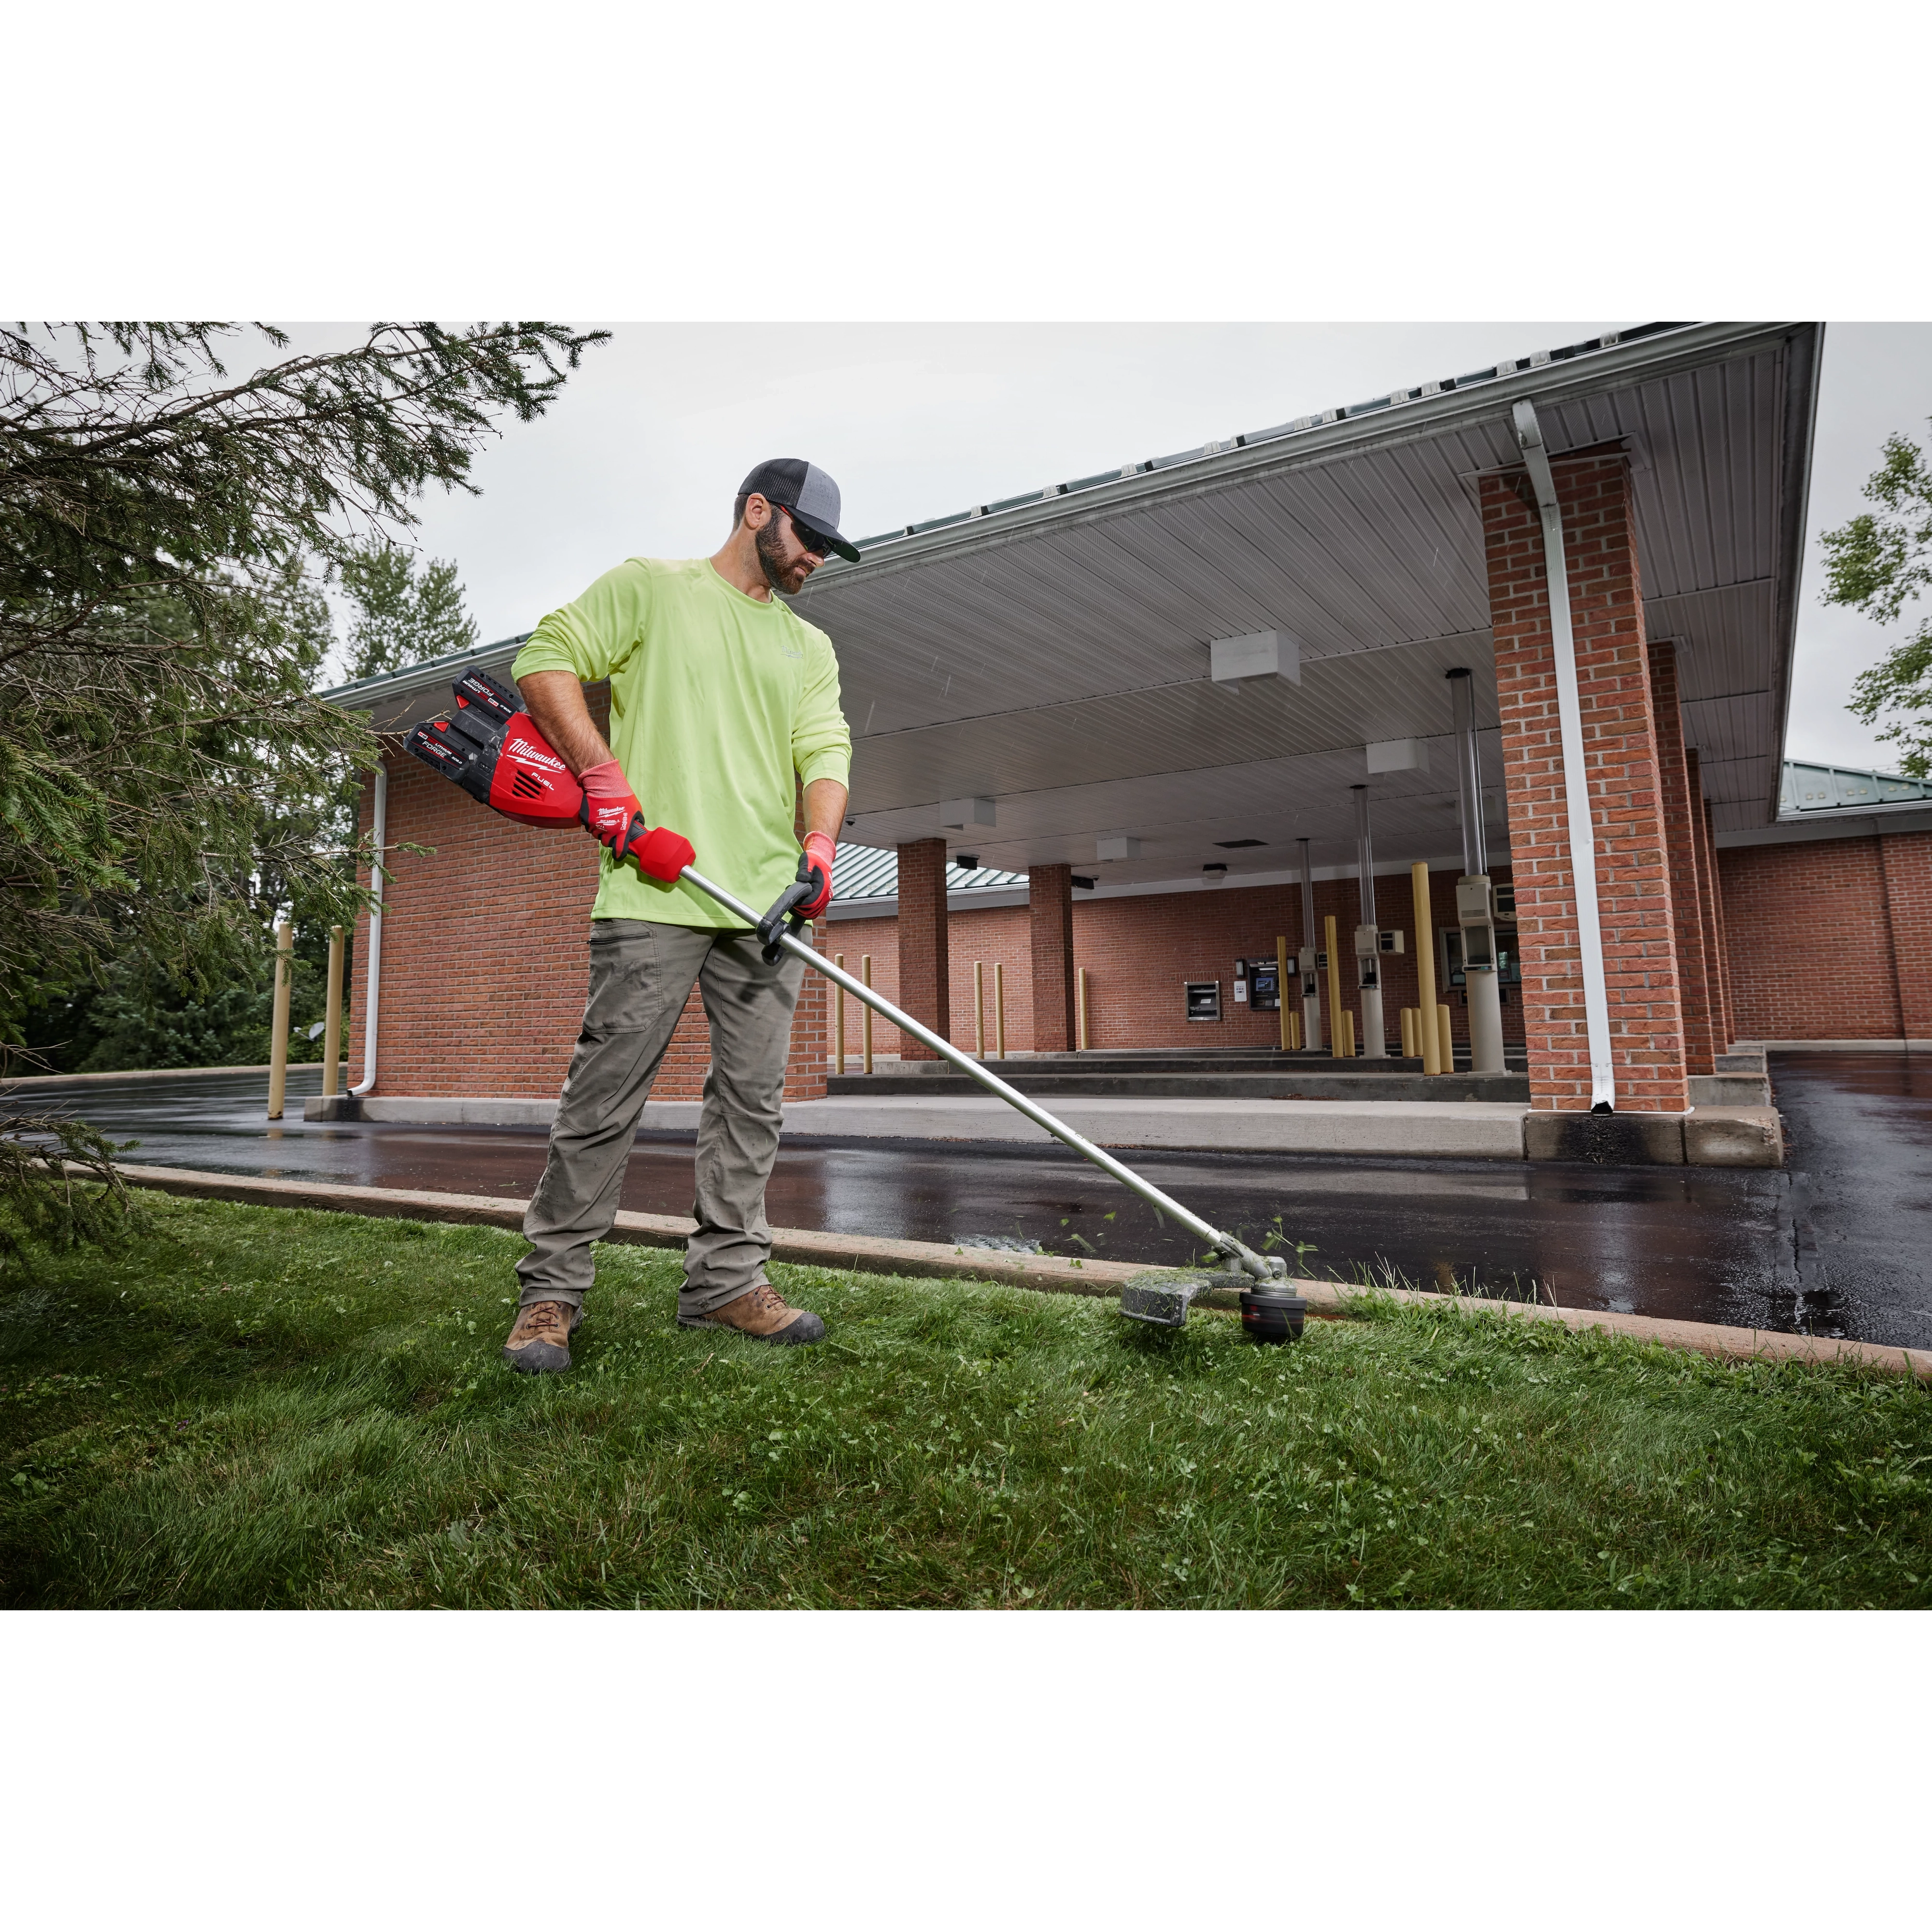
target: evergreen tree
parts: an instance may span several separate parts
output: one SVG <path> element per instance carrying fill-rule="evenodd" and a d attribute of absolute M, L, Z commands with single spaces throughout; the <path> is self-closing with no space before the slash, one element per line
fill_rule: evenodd
<path fill-rule="evenodd" d="M 357 856 L 342 823 L 344 778 L 375 758 L 375 738 L 362 719 L 321 701 L 314 689 L 332 640 L 321 583 L 415 523 L 415 501 L 429 485 L 467 490 L 472 455 L 506 412 L 524 422 L 542 414 L 596 335 L 548 323 L 376 325 L 351 350 L 290 356 L 232 375 L 226 362 L 238 345 L 287 349 L 273 328 L 190 322 L 0 326 L 0 1071 L 32 1006 L 95 981 L 116 958 L 139 980 L 199 990 L 262 984 L 266 929 L 279 908 L 314 926 L 353 919 Z M 18 1139 L 36 1123 L 0 1118 L 0 1197 L 17 1199 L 34 1183 Z M 455 586 L 418 586 L 412 607 L 448 634 Z"/>

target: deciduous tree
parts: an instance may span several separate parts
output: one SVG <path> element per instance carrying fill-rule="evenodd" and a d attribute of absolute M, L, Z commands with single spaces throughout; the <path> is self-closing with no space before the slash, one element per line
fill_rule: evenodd
<path fill-rule="evenodd" d="M 1932 584 L 1932 468 L 1922 450 L 1904 435 L 1894 434 L 1883 445 L 1884 461 L 1865 484 L 1863 494 L 1877 507 L 1821 537 L 1828 566 L 1825 602 L 1852 607 L 1885 624 L 1898 621 Z M 1915 778 L 1932 776 L 1932 615 L 1927 615 L 1911 634 L 1894 644 L 1885 657 L 1856 678 L 1849 708 L 1868 725 L 1884 721 L 1876 736 L 1901 746 L 1900 768 Z"/>

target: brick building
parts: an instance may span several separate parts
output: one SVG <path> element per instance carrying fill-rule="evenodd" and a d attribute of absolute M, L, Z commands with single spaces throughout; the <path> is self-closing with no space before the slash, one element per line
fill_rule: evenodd
<path fill-rule="evenodd" d="M 1012 1052 L 1088 1049 L 1278 1045 L 1280 1018 L 1234 1001 L 1235 962 L 1322 944 L 1331 915 L 1346 954 L 1360 915 L 1354 794 L 1368 788 L 1378 927 L 1400 936 L 1382 961 L 1385 1031 L 1417 998 L 1418 948 L 1429 950 L 1458 1036 L 1466 1036 L 1456 896 L 1468 818 L 1478 822 L 1497 894 L 1504 1040 L 1538 1111 L 1682 1114 L 1694 1081 L 1737 1041 L 1932 1036 L 1932 817 L 1903 781 L 1793 779 L 1781 762 L 1822 328 L 1797 325 L 1658 325 L 1446 379 L 860 540 L 860 563 L 828 562 L 798 601 L 837 645 L 856 759 L 838 900 L 814 940 L 957 1044 L 975 1042 L 975 963 L 983 968 L 987 1051 L 997 965 Z M 560 1084 L 580 1018 L 596 853 L 588 842 L 498 820 L 433 774 L 394 754 L 366 803 L 392 853 L 378 960 L 361 930 L 352 1061 L 380 1095 L 548 1096 Z M 437 710 L 454 665 L 446 661 L 337 693 L 390 729 Z M 787 1088 L 798 1099 L 823 1094 L 838 1015 L 809 975 Z M 660 1098 L 695 1096 L 708 1056 L 694 1002 L 660 1078 Z M 1473 693 L 1473 740 L 1451 729 L 1452 673 Z M 1218 986 L 1220 1019 L 1188 1018 L 1187 982 Z M 1428 866 L 1430 932 L 1417 932 L 1409 868 Z M 875 1054 L 928 1053 L 878 1022 Z M 1303 869 L 1313 880 L 1316 932 L 1302 932 Z M 373 982 L 380 1030 L 372 1055 L 363 1024 Z M 513 639 L 473 656 L 494 668 L 514 654 Z M 846 1051 L 859 1052 L 859 1014 L 848 1001 Z M 1359 1031 L 1353 956 L 1340 962 Z"/>

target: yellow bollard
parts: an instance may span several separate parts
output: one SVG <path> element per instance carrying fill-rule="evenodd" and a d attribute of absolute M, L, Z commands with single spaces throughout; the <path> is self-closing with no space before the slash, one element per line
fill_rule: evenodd
<path fill-rule="evenodd" d="M 338 1068 L 344 973 L 344 929 L 339 925 L 330 928 L 324 1034 L 325 1040 L 322 1091 L 324 1096 L 333 1096 L 338 1091 Z"/>
<path fill-rule="evenodd" d="M 1420 1005 L 1418 1018 L 1420 1049 L 1425 1076 L 1436 1076 L 1445 1070 L 1442 1063 L 1439 1034 L 1429 1018 L 1437 1010 L 1435 966 L 1435 937 L 1430 904 L 1428 868 L 1425 862 L 1418 862 L 1412 866 L 1412 880 Z"/>
<path fill-rule="evenodd" d="M 1332 1052 L 1338 1056 L 1342 1054 L 1343 1015 L 1340 976 L 1337 923 L 1335 916 L 1327 916 L 1324 923 L 1326 955 L 1328 962 L 1330 1028 Z"/>
<path fill-rule="evenodd" d="M 1298 1030 L 1288 992 L 1288 979 L 1287 942 L 1285 935 L 1276 935 L 1277 992 L 1281 1047 L 1283 1051 L 1292 1050 L 1299 1042 L 1291 1037 Z"/>
<path fill-rule="evenodd" d="M 835 1046 L 836 1069 L 841 1076 L 844 1074 L 846 1056 L 845 1043 L 845 1016 L 844 1002 L 846 996 L 842 987 L 834 987 L 836 1004 L 835 1026 Z M 834 956 L 834 963 L 842 970 L 845 965 L 845 956 L 842 952 Z"/>
<path fill-rule="evenodd" d="M 1006 1054 L 1004 1000 L 1004 968 L 1003 962 L 996 962 L 994 968 L 994 994 L 996 1056 L 1004 1060 Z"/>
<path fill-rule="evenodd" d="M 862 1004 L 862 1047 L 863 1072 L 868 1076 L 874 1072 L 873 1035 L 873 1010 Z M 868 988 L 872 986 L 872 956 L 868 954 L 862 956 L 862 982 Z"/>
<path fill-rule="evenodd" d="M 1301 1016 L 1298 1006 L 1297 1010 L 1287 1012 L 1288 1034 L 1288 1051 L 1300 1051 L 1304 1045 Z"/>
<path fill-rule="evenodd" d="M 1448 1073 L 1454 1072 L 1454 1060 L 1450 1006 L 1438 1004 L 1436 1010 L 1438 1021 L 1439 1031 L 1438 1052 L 1440 1056 L 1442 1072 Z"/>
<path fill-rule="evenodd" d="M 1076 978 L 1077 1038 L 1078 1050 L 1084 1052 L 1088 1050 L 1088 970 L 1083 967 L 1077 969 Z"/>
<path fill-rule="evenodd" d="M 1415 1010 L 1404 1008 L 1400 1013 L 1402 1056 L 1406 1058 L 1418 1058 L 1416 1045 Z"/>
<path fill-rule="evenodd" d="M 1352 1010 L 1343 1009 L 1341 1016 L 1342 1031 L 1340 1051 L 1341 1056 L 1350 1059 L 1358 1057 L 1354 1028 L 1354 1017 Z"/>
<path fill-rule="evenodd" d="M 292 927 L 284 921 L 276 926 L 275 973 L 272 1012 L 271 1067 L 267 1118 L 272 1121 L 283 1118 L 285 1094 L 292 954 Z"/>
<path fill-rule="evenodd" d="M 975 1011 L 974 1054 L 983 1061 L 986 1057 L 985 1041 L 984 961 L 975 961 L 974 969 Z"/>

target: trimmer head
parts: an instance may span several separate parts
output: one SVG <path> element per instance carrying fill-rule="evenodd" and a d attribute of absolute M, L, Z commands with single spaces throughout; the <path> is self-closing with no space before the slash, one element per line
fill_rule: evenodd
<path fill-rule="evenodd" d="M 1293 1294 L 1283 1279 L 1260 1284 L 1244 1270 L 1217 1273 L 1154 1270 L 1132 1278 L 1122 1288 L 1119 1310 L 1130 1318 L 1171 1328 L 1183 1327 L 1193 1303 L 1211 1294 L 1217 1306 L 1240 1309 L 1244 1333 L 1253 1341 L 1278 1343 L 1294 1342 L 1302 1335 L 1308 1304 L 1305 1299 Z"/>

